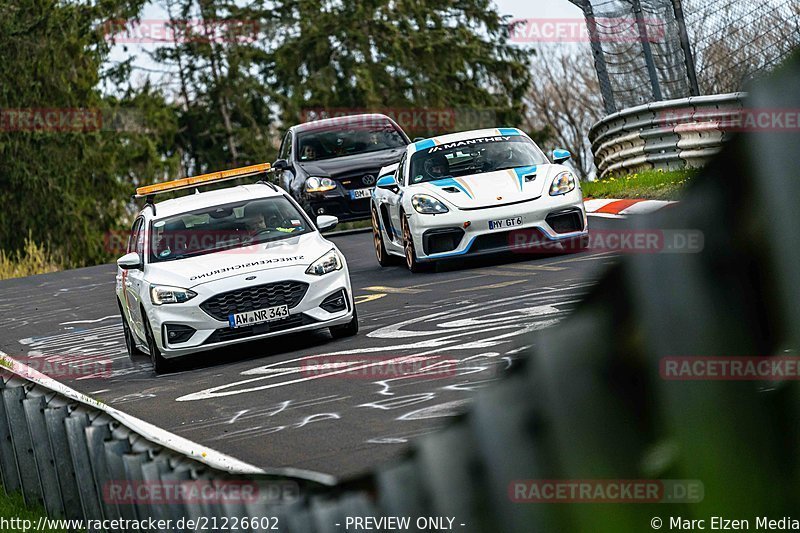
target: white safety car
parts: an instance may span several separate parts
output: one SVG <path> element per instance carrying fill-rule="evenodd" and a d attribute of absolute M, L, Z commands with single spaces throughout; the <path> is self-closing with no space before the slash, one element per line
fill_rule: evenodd
<path fill-rule="evenodd" d="M 571 155 L 566 150 L 554 150 L 552 163 L 526 134 L 515 128 L 500 128 L 451 134 L 416 142 L 408 146 L 400 162 L 382 169 L 371 198 L 373 238 L 378 262 L 385 267 L 402 256 L 411 272 L 419 271 L 441 259 L 506 251 L 538 249 L 542 247 L 581 249 L 585 247 L 588 239 L 587 221 L 579 181 L 568 168 L 562 165 Z"/>
<path fill-rule="evenodd" d="M 347 265 L 343 256 L 334 244 L 319 233 L 338 224 L 335 216 L 319 216 L 315 224 L 285 191 L 265 181 L 199 193 L 197 187 L 226 180 L 262 174 L 270 169 L 268 163 L 138 188 L 136 196 L 146 198 L 145 206 L 135 219 L 124 256 L 119 259 L 116 291 L 128 355 L 149 354 L 157 374 L 167 369 L 172 358 L 234 344 L 292 332 L 328 328 L 334 337 L 354 335 L 359 329 Z M 189 188 L 196 189 L 194 194 L 154 203 L 154 195 Z"/>

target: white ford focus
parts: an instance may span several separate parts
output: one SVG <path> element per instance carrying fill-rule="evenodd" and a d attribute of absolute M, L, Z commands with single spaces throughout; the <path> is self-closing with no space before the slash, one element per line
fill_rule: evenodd
<path fill-rule="evenodd" d="M 168 359 L 233 344 L 298 331 L 328 328 L 334 337 L 354 335 L 359 329 L 347 266 L 344 258 L 335 245 L 319 233 L 336 225 L 337 217 L 319 216 L 314 224 L 290 196 L 274 185 L 264 182 L 192 194 L 158 203 L 153 202 L 153 195 L 261 173 L 270 168 L 265 164 L 138 188 L 136 196 L 148 198 L 133 224 L 126 255 L 119 259 L 116 291 L 129 355 L 148 353 L 157 373 L 166 370 Z"/>
<path fill-rule="evenodd" d="M 570 157 L 569 151 L 554 150 L 552 163 L 529 137 L 518 129 L 502 128 L 457 133 L 416 142 L 408 146 L 400 163 L 381 170 L 371 201 L 373 236 L 378 262 L 384 267 L 402 256 L 411 272 L 417 272 L 441 259 L 513 250 L 523 246 L 562 243 L 568 248 L 583 248 L 588 237 L 587 221 L 579 182 L 569 169 L 561 164 Z"/>

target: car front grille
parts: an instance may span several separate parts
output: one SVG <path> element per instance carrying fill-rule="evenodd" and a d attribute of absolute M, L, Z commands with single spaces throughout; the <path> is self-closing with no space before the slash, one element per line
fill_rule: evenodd
<path fill-rule="evenodd" d="M 380 169 L 368 169 L 349 173 L 336 177 L 337 181 L 341 182 L 344 188 L 348 190 L 359 189 L 370 187 L 374 187 L 379 174 Z M 369 175 L 372 179 L 368 178 Z"/>
<path fill-rule="evenodd" d="M 555 213 L 551 213 L 546 217 L 546 221 L 555 232 L 561 234 L 582 231 L 584 228 L 582 212 L 576 209 Z"/>
<path fill-rule="evenodd" d="M 507 250 L 514 250 L 521 246 L 549 243 L 549 241 L 541 230 L 537 228 L 524 228 L 526 229 L 513 230 L 479 235 L 473 243 L 469 251 L 471 253 L 476 253 Z"/>
<path fill-rule="evenodd" d="M 200 305 L 201 309 L 217 320 L 227 321 L 229 314 L 253 311 L 286 304 L 290 308 L 294 307 L 300 303 L 308 290 L 309 284 L 296 281 L 284 281 L 240 289 L 219 294 L 208 299 Z"/>

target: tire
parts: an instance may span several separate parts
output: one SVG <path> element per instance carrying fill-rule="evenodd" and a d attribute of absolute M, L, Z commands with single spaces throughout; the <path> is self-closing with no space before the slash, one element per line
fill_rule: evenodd
<path fill-rule="evenodd" d="M 121 304 L 118 301 L 118 304 L 120 311 L 126 348 L 129 358 L 133 361 L 134 357 L 146 355 L 145 353 L 136 346 L 135 338 L 123 311 Z"/>
<path fill-rule="evenodd" d="M 403 213 L 403 215 L 401 214 L 404 246 L 404 252 L 407 268 L 413 273 L 417 273 L 430 271 L 434 265 L 431 263 L 422 263 L 418 261 L 408 221 Z"/>
<path fill-rule="evenodd" d="M 348 324 L 340 326 L 333 326 L 329 328 L 331 334 L 334 339 L 338 339 L 353 336 L 355 336 L 358 332 L 359 327 L 358 322 L 357 309 L 354 307 L 352 320 Z"/>
<path fill-rule="evenodd" d="M 386 267 L 396 265 L 399 263 L 398 259 L 394 256 L 389 255 L 385 247 L 378 217 L 378 213 L 374 206 L 372 206 L 371 213 L 371 217 L 373 237 L 373 241 L 376 257 L 378 262 L 381 267 Z"/>
<path fill-rule="evenodd" d="M 154 372 L 158 375 L 168 372 L 171 368 L 170 362 L 162 356 L 158 348 L 148 319 L 144 313 L 142 308 L 147 343 L 151 361 L 153 364 Z"/>

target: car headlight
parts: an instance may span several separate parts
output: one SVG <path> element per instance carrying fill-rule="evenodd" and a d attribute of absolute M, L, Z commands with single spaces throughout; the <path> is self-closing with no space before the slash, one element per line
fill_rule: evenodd
<path fill-rule="evenodd" d="M 554 179 L 550 188 L 549 195 L 554 196 L 568 193 L 575 189 L 576 185 L 576 180 L 570 171 L 565 171 L 558 174 Z"/>
<path fill-rule="evenodd" d="M 197 293 L 191 290 L 177 287 L 152 285 L 150 289 L 151 302 L 155 305 L 178 303 L 183 303 L 197 296 Z"/>
<path fill-rule="evenodd" d="M 313 177 L 309 177 L 306 181 L 305 187 L 307 192 L 324 192 L 332 190 L 336 188 L 336 183 L 332 179 L 328 178 Z"/>
<path fill-rule="evenodd" d="M 320 276 L 343 268 L 343 262 L 339 254 L 335 249 L 331 249 L 331 250 L 311 264 L 306 271 L 306 274 L 314 275 L 318 275 Z"/>
<path fill-rule="evenodd" d="M 442 202 L 430 196 L 422 194 L 414 195 L 411 201 L 412 205 L 416 211 L 422 214 L 439 214 L 448 212 L 449 210 Z"/>

